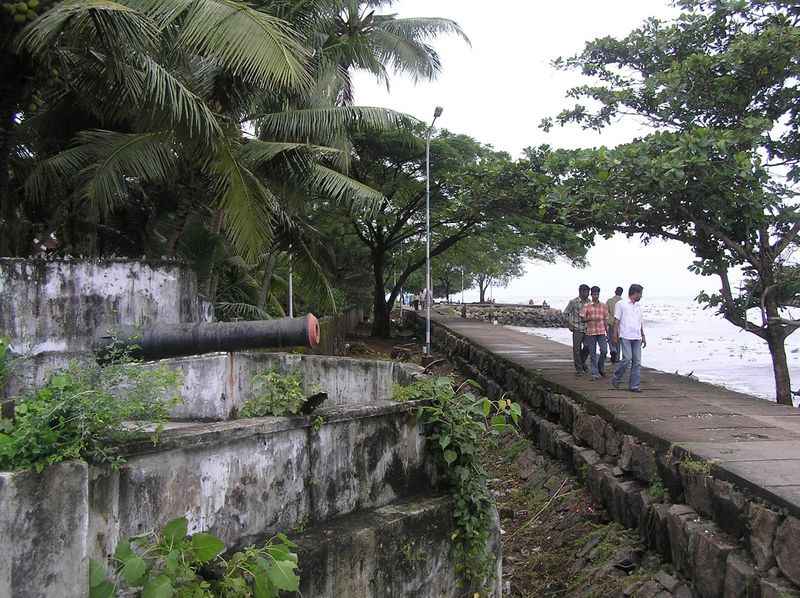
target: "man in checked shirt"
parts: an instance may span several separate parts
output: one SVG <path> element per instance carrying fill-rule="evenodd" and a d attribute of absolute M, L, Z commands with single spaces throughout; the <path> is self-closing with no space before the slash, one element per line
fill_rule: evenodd
<path fill-rule="evenodd" d="M 584 342 L 591 358 L 591 375 L 593 381 L 605 376 L 604 367 L 607 351 L 607 328 L 608 310 L 607 306 L 599 301 L 600 291 L 599 286 L 593 286 L 590 291 L 591 301 L 582 308 L 580 313 L 581 317 L 586 323 L 586 334 Z M 599 346 L 599 358 L 597 352 Z"/>

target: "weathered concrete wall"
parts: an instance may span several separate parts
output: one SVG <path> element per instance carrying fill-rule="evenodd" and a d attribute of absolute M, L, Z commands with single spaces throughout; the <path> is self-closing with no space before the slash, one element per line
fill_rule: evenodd
<path fill-rule="evenodd" d="M 584 480 L 594 497 L 604 505 L 614 520 L 628 527 L 638 529 L 643 540 L 673 563 L 680 574 L 692 582 L 695 593 L 703 598 L 800 596 L 800 518 L 787 513 L 780 505 L 768 504 L 747 491 L 713 475 L 713 464 L 686 460 L 688 455 L 672 447 L 654 446 L 627 430 L 619 430 L 602 413 L 592 413 L 579 397 L 560 394 L 536 373 L 475 345 L 465 338 L 434 322 L 433 342 L 494 397 L 506 392 L 523 406 L 523 430 L 535 439 L 539 448 L 564 461 Z"/>
<path fill-rule="evenodd" d="M 396 499 L 429 489 L 432 485 L 422 439 L 410 406 L 365 409 L 341 415 L 331 412 L 317 433 L 312 429 L 310 418 L 264 418 L 181 427 L 165 432 L 157 451 L 129 455 L 119 472 L 93 467 L 90 489 L 93 555 L 108 556 L 119 538 L 153 531 L 175 517 L 187 516 L 191 532 L 209 530 L 230 544 L 258 534 L 284 531 L 357 510 L 383 506 Z"/>
<path fill-rule="evenodd" d="M 26 355 L 50 352 L 74 353 L 88 350 L 95 335 L 119 325 L 146 325 L 206 321 L 211 319 L 210 309 L 198 294 L 195 276 L 185 266 L 171 262 L 150 263 L 131 260 L 91 261 L 4 259 L 0 261 L 0 334 L 10 338 L 15 352 Z"/>
<path fill-rule="evenodd" d="M 64 367 L 69 360 L 83 358 L 91 348 L 94 337 L 120 325 L 148 325 L 212 320 L 211 305 L 198 295 L 195 275 L 186 267 L 176 262 L 161 262 L 153 263 L 128 260 L 91 261 L 55 260 L 39 260 L 0 258 L 0 336 L 10 339 L 12 351 L 24 359 L 17 359 L 2 396 L 15 396 L 22 389 L 42 384 L 53 370 Z"/>
<path fill-rule="evenodd" d="M 32 472 L 0 472 L 0 596 L 26 598 L 84 598 L 88 595 L 87 551 L 88 533 L 88 466 L 84 463 L 69 462 L 51 466 L 40 474 Z"/>
<path fill-rule="evenodd" d="M 473 595 L 464 588 L 459 587 L 451 554 L 452 500 L 447 496 L 403 501 L 366 513 L 339 518 L 298 537 L 301 584 L 300 593 L 304 596 L 319 598 L 435 598 Z M 502 578 L 500 554 L 497 550 L 497 570 L 493 586 L 494 596 L 500 598 Z M 492 543 L 499 542 L 499 524 L 493 531 Z"/>
<path fill-rule="evenodd" d="M 181 379 L 181 388 L 177 391 L 183 401 L 170 413 L 172 418 L 178 420 L 205 420 L 216 421 L 235 418 L 244 403 L 253 396 L 252 380 L 255 375 L 273 370 L 283 373 L 302 371 L 305 391 L 310 394 L 316 389 L 321 389 L 330 395 L 324 406 L 363 405 L 367 396 L 371 403 L 391 401 L 394 384 L 408 384 L 421 374 L 422 368 L 414 365 L 375 360 L 353 359 L 301 354 L 244 352 L 240 353 L 222 353 L 161 360 L 144 367 L 166 367 L 179 371 Z"/>

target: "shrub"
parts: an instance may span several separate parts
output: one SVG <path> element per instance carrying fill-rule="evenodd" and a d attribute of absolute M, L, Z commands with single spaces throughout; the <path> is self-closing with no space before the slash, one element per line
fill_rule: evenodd
<path fill-rule="evenodd" d="M 177 596 L 189 598 L 223 597 L 228 598 L 277 598 L 281 591 L 294 592 L 299 589 L 299 577 L 295 574 L 298 558 L 292 550 L 296 547 L 285 535 L 279 534 L 262 547 L 251 547 L 235 552 L 228 560 L 222 557 L 226 544 L 210 533 L 198 533 L 187 537 L 188 523 L 184 517 L 168 522 L 160 532 L 122 540 L 118 543 L 114 557 L 117 582 L 108 579 L 102 564 L 95 561 L 90 562 L 90 598 L 113 598 L 123 583 L 128 589 L 141 588 L 141 597 L 166 598 Z"/>
<path fill-rule="evenodd" d="M 83 459 L 94 462 L 118 464 L 122 459 L 116 454 L 115 445 L 135 437 L 140 437 L 148 431 L 156 441 L 170 408 L 178 401 L 177 397 L 165 398 L 170 390 L 177 387 L 178 374 L 165 368 L 146 369 L 124 360 L 103 365 L 71 363 L 67 368 L 52 375 L 45 385 L 18 398 L 13 419 L 0 419 L 0 469 L 9 470 L 29 468 L 41 471 L 48 465 L 71 459 Z"/>
<path fill-rule="evenodd" d="M 252 417 L 298 415 L 303 407 L 307 398 L 303 388 L 303 374 L 299 371 L 282 374 L 273 370 L 254 375 L 251 381 L 253 392 L 253 396 L 245 402 L 240 411 L 241 417 Z"/>

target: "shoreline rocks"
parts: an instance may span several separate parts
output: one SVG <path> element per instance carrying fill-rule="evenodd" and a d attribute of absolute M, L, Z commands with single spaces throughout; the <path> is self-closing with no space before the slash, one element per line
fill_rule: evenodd
<path fill-rule="evenodd" d="M 496 304 L 492 305 L 467 305 L 467 318 L 492 322 L 496 320 L 501 325 L 540 328 L 557 328 L 566 327 L 561 310 L 536 306 L 524 306 Z"/>

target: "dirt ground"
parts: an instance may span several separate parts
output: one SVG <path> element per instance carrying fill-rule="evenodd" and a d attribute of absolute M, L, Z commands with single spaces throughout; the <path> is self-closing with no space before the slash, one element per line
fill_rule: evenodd
<path fill-rule="evenodd" d="M 691 589 L 671 574 L 670 565 L 662 563 L 658 555 L 647 551 L 640 542 L 637 533 L 610 522 L 606 511 L 598 506 L 577 478 L 518 433 L 487 444 L 483 462 L 501 519 L 503 554 L 503 595 L 524 598 L 559 597 L 591 597 L 692 598 Z M 425 363 L 419 342 L 409 333 L 388 340 L 369 337 L 368 326 L 357 331 L 348 341 L 350 356 L 401 360 L 420 364 Z M 458 374 L 445 357 L 434 352 L 430 370 L 437 375 Z"/>

